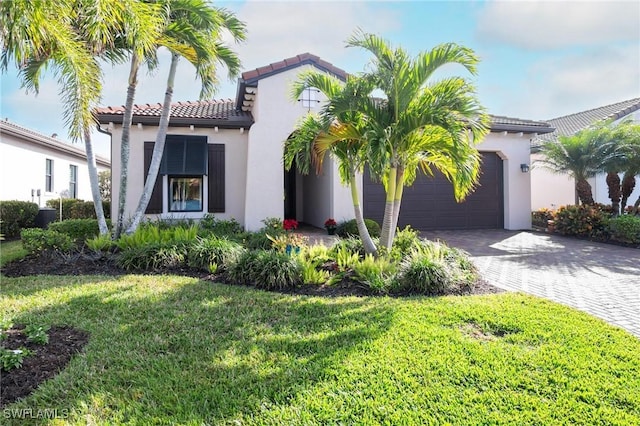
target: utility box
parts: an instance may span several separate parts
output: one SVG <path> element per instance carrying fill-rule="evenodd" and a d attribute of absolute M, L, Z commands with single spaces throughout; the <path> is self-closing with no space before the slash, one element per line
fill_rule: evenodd
<path fill-rule="evenodd" d="M 36 216 L 35 221 L 35 226 L 44 229 L 48 228 L 49 224 L 56 221 L 57 213 L 56 209 L 50 208 L 41 208 Z"/>

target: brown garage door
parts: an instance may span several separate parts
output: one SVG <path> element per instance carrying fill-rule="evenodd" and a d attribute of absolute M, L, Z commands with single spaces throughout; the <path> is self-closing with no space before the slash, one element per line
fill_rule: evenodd
<path fill-rule="evenodd" d="M 423 230 L 442 229 L 502 229 L 504 225 L 503 190 L 503 168 L 502 159 L 494 152 L 483 152 L 479 186 L 461 203 L 455 203 L 452 185 L 438 172 L 433 178 L 420 174 L 411 187 L 405 187 L 398 224 L 400 228 L 410 225 L 415 229 Z M 364 177 L 363 197 L 364 201 L 364 216 L 382 223 L 385 196 L 382 184 L 371 181 L 367 171 Z"/>

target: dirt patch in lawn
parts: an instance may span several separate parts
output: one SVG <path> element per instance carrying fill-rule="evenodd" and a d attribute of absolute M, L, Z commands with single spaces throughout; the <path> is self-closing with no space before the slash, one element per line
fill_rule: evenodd
<path fill-rule="evenodd" d="M 2 342 L 2 349 L 13 349 L 25 348 L 31 353 L 23 359 L 23 366 L 8 370 L 0 369 L 0 408 L 30 394 L 43 382 L 53 377 L 66 367 L 73 355 L 81 351 L 88 341 L 90 335 L 84 331 L 65 326 L 53 326 L 48 330 L 49 342 L 43 345 L 29 341 L 24 333 L 24 328 L 19 325 L 5 332 L 7 336 Z"/>

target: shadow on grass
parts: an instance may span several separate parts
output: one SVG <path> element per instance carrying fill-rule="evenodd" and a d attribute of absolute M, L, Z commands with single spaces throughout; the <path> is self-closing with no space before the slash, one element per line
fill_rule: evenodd
<path fill-rule="evenodd" d="M 77 357 L 63 373 L 40 387 L 34 396 L 14 407 L 47 406 L 70 410 L 85 420 L 91 418 L 98 422 L 140 422 L 153 418 L 156 423 L 198 423 L 256 417 L 272 404 L 285 404 L 323 381 L 333 379 L 336 367 L 365 343 L 383 335 L 393 323 L 394 309 L 362 298 L 323 299 L 263 292 L 250 289 L 213 284 L 188 277 L 144 277 L 143 284 L 101 284 L 102 288 L 70 299 L 65 303 L 25 311 L 13 321 L 27 323 L 35 318 L 47 324 L 66 324 L 89 331 L 92 337 L 83 354 Z M 98 283 L 101 278 L 82 277 L 78 285 Z M 175 286 L 158 280 L 176 281 Z M 64 283 L 59 283 L 60 290 L 64 292 Z M 119 276 L 118 283 L 128 278 Z"/>

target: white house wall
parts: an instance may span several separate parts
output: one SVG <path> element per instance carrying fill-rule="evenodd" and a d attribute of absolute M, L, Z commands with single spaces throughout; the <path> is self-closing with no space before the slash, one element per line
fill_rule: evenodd
<path fill-rule="evenodd" d="M 214 129 L 196 127 L 193 131 L 186 127 L 169 127 L 168 135 L 206 136 L 209 144 L 225 144 L 225 213 L 214 213 L 216 218 L 223 219 L 229 219 L 234 218 L 244 226 L 243 220 L 245 216 L 244 203 L 246 182 L 245 161 L 247 149 L 247 132 L 240 133 L 239 129 L 220 129 L 216 133 Z M 125 218 L 132 217 L 144 188 L 144 141 L 155 141 L 157 126 L 143 126 L 141 130 L 135 124 L 131 130 L 130 145 L 129 170 L 127 182 L 127 193 Z M 206 213 L 208 203 L 207 196 L 203 197 L 203 212 L 193 212 L 169 213 L 167 203 L 168 184 L 166 176 L 159 175 L 163 180 L 163 214 L 149 216 L 167 219 L 200 218 Z M 120 161 L 114 161 L 112 175 L 112 217 L 116 217 L 119 196 L 120 176 Z M 112 132 L 112 158 L 120 159 L 121 133 L 121 125 L 116 125 Z M 206 195 L 207 182 L 205 175 L 203 186 Z"/>
<path fill-rule="evenodd" d="M 249 131 L 246 174 L 245 227 L 250 230 L 259 229 L 263 225 L 261 221 L 267 217 L 282 217 L 284 212 L 284 184 L 282 154 L 284 141 L 289 137 L 301 118 L 307 114 L 309 109 L 302 106 L 302 102 L 291 100 L 290 94 L 292 85 L 300 73 L 313 67 L 303 66 L 277 74 L 259 80 L 252 112 L 255 122 Z M 319 222 L 312 218 L 321 214 L 310 209 L 304 204 L 304 220 L 316 226 L 322 226 L 326 217 Z"/>
<path fill-rule="evenodd" d="M 3 132 L 0 137 L 0 200 L 9 200 L 32 201 L 44 207 L 47 200 L 61 197 L 59 193 L 68 194 L 70 179 L 70 165 L 77 166 L 77 198 L 90 201 L 92 197 L 86 158 L 66 153 L 37 144 L 26 142 L 20 138 Z M 45 192 L 46 166 L 46 159 L 53 159 L 53 191 Z M 41 192 L 41 198 L 31 196 L 32 190 Z M 108 167 L 97 165 L 99 172 L 109 170 Z"/>
<path fill-rule="evenodd" d="M 497 153 L 503 159 L 504 197 L 504 229 L 514 230 L 527 229 L 531 228 L 531 173 L 521 173 L 521 164 L 530 164 L 530 135 L 524 134 L 500 133 L 492 132 L 477 146 L 478 150 Z"/>

